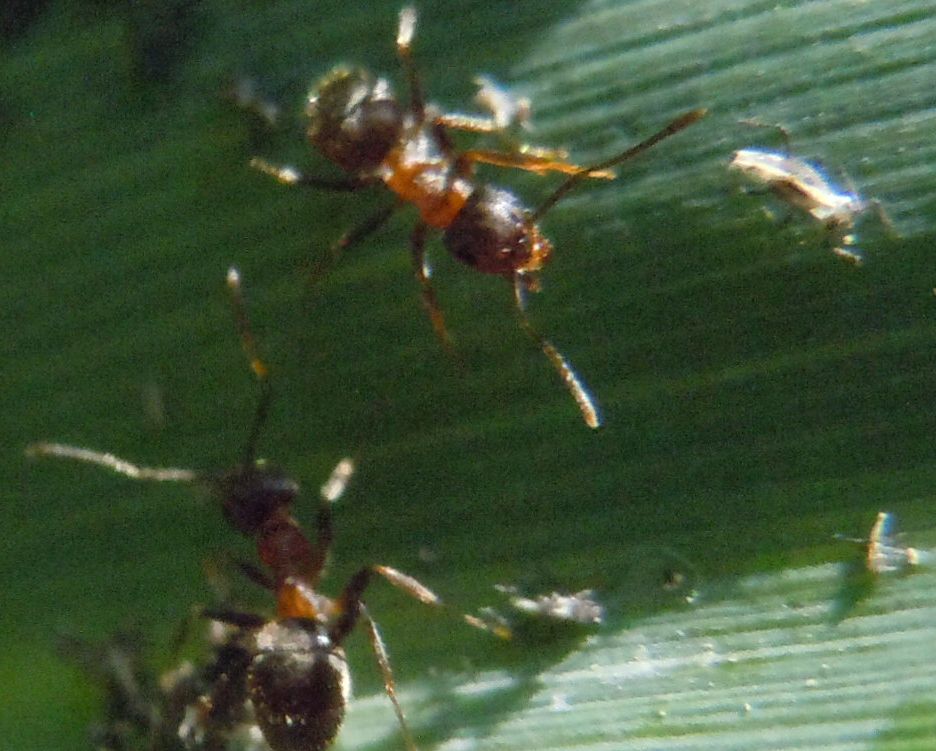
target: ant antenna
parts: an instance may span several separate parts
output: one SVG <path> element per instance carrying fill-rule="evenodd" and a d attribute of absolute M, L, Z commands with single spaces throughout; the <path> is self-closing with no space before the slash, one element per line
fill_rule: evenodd
<path fill-rule="evenodd" d="M 514 283 L 515 299 L 522 329 L 536 342 L 555 368 L 578 405 L 587 426 L 593 429 L 601 427 L 601 418 L 594 400 L 578 376 L 564 357 L 553 344 L 538 332 L 531 323 L 526 313 L 526 286 L 527 280 L 517 272 L 514 276 Z"/>
<path fill-rule="evenodd" d="M 251 369 L 259 384 L 261 391 L 260 398 L 243 456 L 242 466 L 246 468 L 253 465 L 259 436 L 268 417 L 272 396 L 272 390 L 269 378 L 269 369 L 259 355 L 247 310 L 241 285 L 240 273 L 234 266 L 227 271 L 226 282 L 231 298 L 231 302 L 236 328 Z"/>
<path fill-rule="evenodd" d="M 136 465 L 112 454 L 60 443 L 48 442 L 40 442 L 28 445 L 25 450 L 26 455 L 32 457 L 54 457 L 75 460 L 100 466 L 132 479 L 148 481 L 189 482 L 200 481 L 202 474 L 194 470 L 178 468 L 155 468 Z"/>
<path fill-rule="evenodd" d="M 606 160 L 581 169 L 569 177 L 529 216 L 528 220 L 531 225 L 536 223 L 561 199 L 581 182 L 599 172 L 631 159 L 646 151 L 661 141 L 675 134 L 693 124 L 706 115 L 708 110 L 704 108 L 699 108 L 688 112 L 678 117 L 663 128 L 648 138 L 623 152 Z"/>

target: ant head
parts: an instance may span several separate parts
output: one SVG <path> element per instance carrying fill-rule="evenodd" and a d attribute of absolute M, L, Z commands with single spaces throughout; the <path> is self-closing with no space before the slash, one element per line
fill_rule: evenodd
<path fill-rule="evenodd" d="M 365 70 L 342 68 L 335 68 L 315 86 L 308 96 L 306 110 L 309 121 L 306 136 L 325 156 L 350 173 L 365 173 L 378 167 L 392 147 L 398 142 L 403 126 L 403 110 L 393 96 L 388 83 L 383 79 L 376 79 Z"/>
<path fill-rule="evenodd" d="M 281 509 L 292 505 L 299 491 L 299 484 L 279 468 L 259 462 L 246 465 L 240 465 L 217 478 L 215 489 L 221 501 L 223 513 L 228 522 L 246 536 L 254 536 L 266 521 Z"/>
<path fill-rule="evenodd" d="M 448 250 L 461 261 L 485 273 L 496 274 L 512 278 L 516 275 L 533 274 L 541 269 L 551 256 L 552 246 L 532 220 L 530 213 L 510 191 L 482 185 L 472 193 L 464 207 L 445 231 L 444 242 Z"/>
<path fill-rule="evenodd" d="M 303 751 L 324 749 L 333 741 L 343 721 L 346 705 L 350 697 L 350 677 L 343 651 L 332 644 L 323 626 L 310 619 L 292 618 L 269 622 L 257 632 L 255 640 L 257 651 L 248 674 L 249 695 L 265 739 L 275 751 Z"/>

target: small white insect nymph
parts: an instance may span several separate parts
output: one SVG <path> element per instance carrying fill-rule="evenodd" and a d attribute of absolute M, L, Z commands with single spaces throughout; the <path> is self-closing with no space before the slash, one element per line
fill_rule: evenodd
<path fill-rule="evenodd" d="M 856 236 L 852 233 L 857 217 L 873 206 L 878 212 L 883 223 L 891 229 L 892 225 L 877 202 L 864 200 L 856 193 L 843 190 L 835 185 L 818 167 L 800 158 L 785 153 L 753 148 L 735 150 L 728 168 L 739 172 L 753 182 L 769 190 L 786 203 L 804 211 L 828 230 L 833 253 L 859 266 L 864 261 L 860 251 L 854 247 Z"/>

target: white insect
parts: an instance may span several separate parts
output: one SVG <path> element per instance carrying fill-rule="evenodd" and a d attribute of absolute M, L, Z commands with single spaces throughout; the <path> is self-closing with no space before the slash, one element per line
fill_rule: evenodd
<path fill-rule="evenodd" d="M 897 539 L 895 518 L 893 514 L 881 511 L 877 515 L 867 539 L 849 538 L 837 534 L 837 538 L 862 545 L 865 551 L 865 564 L 868 571 L 875 575 L 879 575 L 903 571 L 921 564 L 928 558 L 927 554 L 915 548 L 901 545 Z"/>
<path fill-rule="evenodd" d="M 917 549 L 898 545 L 895 539 L 895 524 L 893 515 L 887 512 L 879 512 L 873 525 L 867 541 L 866 562 L 868 570 L 875 574 L 880 574 L 896 571 L 900 571 L 919 564 L 921 559 L 920 553 Z"/>
<path fill-rule="evenodd" d="M 729 164 L 729 169 L 736 170 L 752 181 L 768 189 L 785 202 L 804 211 L 816 221 L 823 225 L 829 233 L 833 253 L 859 266 L 864 261 L 860 251 L 854 247 L 855 237 L 853 230 L 857 217 L 873 207 L 877 210 L 882 221 L 888 228 L 893 227 L 877 201 L 866 201 L 856 193 L 843 190 L 835 185 L 818 167 L 800 158 L 780 152 L 752 148 L 735 151 Z"/>

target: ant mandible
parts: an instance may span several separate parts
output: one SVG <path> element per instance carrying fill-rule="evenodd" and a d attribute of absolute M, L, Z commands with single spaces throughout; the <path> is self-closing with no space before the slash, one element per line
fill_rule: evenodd
<path fill-rule="evenodd" d="M 536 224 L 561 198 L 585 178 L 614 177 L 606 170 L 634 157 L 702 118 L 705 109 L 688 111 L 645 140 L 605 161 L 583 168 L 535 150 L 495 151 L 479 150 L 457 151 L 449 132 L 498 133 L 505 127 L 494 106 L 491 119 L 441 112 L 426 104 L 411 50 L 417 17 L 413 7 L 404 7 L 400 14 L 396 46 L 408 83 L 411 100 L 406 108 L 395 98 L 388 82 L 361 69 L 335 68 L 313 88 L 307 99 L 307 137 L 314 147 L 350 175 L 347 179 L 327 179 L 302 174 L 292 167 L 275 165 L 256 157 L 250 164 L 286 184 L 349 192 L 381 182 L 395 194 L 397 200 L 342 236 L 332 248 L 332 257 L 361 240 L 381 226 L 399 206 L 410 202 L 421 214 L 411 236 L 411 256 L 422 299 L 437 336 L 447 345 L 450 339 L 430 281 L 424 247 L 428 228 L 441 230 L 445 247 L 460 261 L 483 273 L 505 277 L 512 285 L 521 327 L 547 356 L 576 401 L 588 426 L 596 429 L 602 422 L 594 400 L 571 366 L 554 345 L 534 328 L 526 313 L 525 295 L 539 288 L 537 276 L 550 257 L 553 247 Z M 474 166 L 480 162 L 541 173 L 558 172 L 569 176 L 536 210 L 528 210 L 512 192 L 473 180 Z"/>
<path fill-rule="evenodd" d="M 417 580 L 387 565 L 366 565 L 355 573 L 336 600 L 317 592 L 333 539 L 332 504 L 341 496 L 353 470 L 353 461 L 343 458 L 322 488 L 314 543 L 307 538 L 290 509 L 298 493 L 298 484 L 282 470 L 256 458 L 256 444 L 269 413 L 271 398 L 269 370 L 258 353 L 241 291 L 239 273 L 231 268 L 227 277 L 238 333 L 262 392 L 241 462 L 229 471 L 214 473 L 188 469 L 139 466 L 110 454 L 59 443 L 37 443 L 27 447 L 27 455 L 63 458 L 95 464 L 134 479 L 205 484 L 219 500 L 225 518 L 237 530 L 254 541 L 265 570 L 241 563 L 243 573 L 276 594 L 276 618 L 219 609 L 205 611 L 206 616 L 231 626 L 248 638 L 250 658 L 228 664 L 222 679 L 200 699 L 192 726 L 187 731 L 193 736 L 212 730 L 212 718 L 232 715 L 231 697 L 246 696 L 265 740 L 273 751 L 316 751 L 328 747 L 340 729 L 350 694 L 350 678 L 342 643 L 360 620 L 366 625 L 384 683 L 410 751 L 416 748 L 396 695 L 395 683 L 387 652 L 377 627 L 364 605 L 363 594 L 375 574 L 427 605 L 442 606 L 440 598 Z M 465 615 L 467 624 L 507 636 L 473 617 Z"/>

